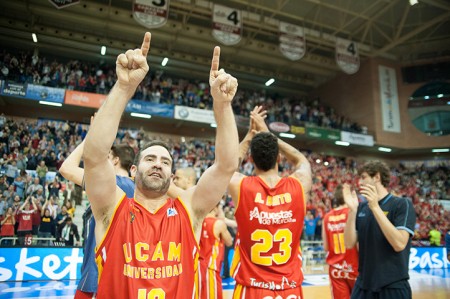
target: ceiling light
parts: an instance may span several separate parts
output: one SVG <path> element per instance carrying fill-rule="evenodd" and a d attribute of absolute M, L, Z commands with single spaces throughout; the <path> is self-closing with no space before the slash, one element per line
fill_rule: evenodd
<path fill-rule="evenodd" d="M 344 146 L 348 146 L 351 144 L 349 142 L 341 141 L 335 141 L 336 146 L 337 145 Z"/>
<path fill-rule="evenodd" d="M 148 114 L 136 113 L 133 112 L 132 111 L 131 116 L 141 118 L 150 119 L 151 117 L 152 116 Z"/>
<path fill-rule="evenodd" d="M 269 86 L 275 82 L 275 79 L 274 78 L 270 78 L 265 84 L 265 86 Z"/>
<path fill-rule="evenodd" d="M 294 139 L 295 138 L 295 134 L 285 133 L 280 133 L 279 136 L 282 137 Z"/>
<path fill-rule="evenodd" d="M 104 46 L 102 46 L 101 49 L 101 55 L 105 55 L 106 51 L 106 47 Z"/>
<path fill-rule="evenodd" d="M 217 127 L 217 124 L 216 123 L 212 123 L 211 122 L 210 127 L 215 128 Z"/>
<path fill-rule="evenodd" d="M 438 93 L 437 98 L 441 98 L 445 95 L 442 94 L 439 94 Z"/>
<path fill-rule="evenodd" d="M 409 0 L 410 5 L 412 6 L 416 4 L 418 4 L 418 0 Z"/>
<path fill-rule="evenodd" d="M 315 163 L 316 162 L 318 164 L 322 163 L 321 162 L 321 160 L 320 159 L 316 159 Z"/>
<path fill-rule="evenodd" d="M 432 149 L 432 152 L 435 153 L 450 152 L 450 149 L 448 148 L 441 148 L 439 149 Z"/>
<path fill-rule="evenodd" d="M 378 150 L 384 152 L 390 152 L 393 150 L 391 148 L 383 147 L 378 147 Z"/>
<path fill-rule="evenodd" d="M 424 96 L 424 99 L 427 99 L 425 100 L 429 99 L 429 96 Z"/>
<path fill-rule="evenodd" d="M 60 107 L 63 105 L 60 103 L 53 102 L 43 101 L 39 101 L 39 103 L 44 105 L 55 106 Z"/>
<path fill-rule="evenodd" d="M 329 164 L 329 162 L 325 161 L 324 164 L 326 166 L 330 165 Z"/>
<path fill-rule="evenodd" d="M 37 41 L 37 35 L 34 33 L 32 33 L 32 36 L 33 42 L 37 43 L 38 39 Z"/>
<path fill-rule="evenodd" d="M 166 66 L 169 60 L 166 56 L 162 61 L 161 64 L 162 66 Z"/>

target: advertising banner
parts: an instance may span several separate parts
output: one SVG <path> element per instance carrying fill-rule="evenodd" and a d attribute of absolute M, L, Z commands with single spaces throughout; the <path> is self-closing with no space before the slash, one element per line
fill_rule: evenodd
<path fill-rule="evenodd" d="M 401 132 L 401 128 L 398 93 L 397 87 L 396 74 L 395 69 L 379 65 L 379 70 L 380 98 L 381 103 L 382 121 L 384 131 L 399 133 Z"/>
<path fill-rule="evenodd" d="M 29 99 L 40 101 L 45 101 L 58 103 L 62 103 L 64 102 L 65 92 L 67 90 L 60 88 L 56 88 L 38 85 L 28 84 L 25 97 Z"/>
<path fill-rule="evenodd" d="M 341 140 L 344 141 L 348 142 L 351 144 L 355 144 L 372 147 L 374 144 L 374 140 L 373 136 L 369 135 L 355 133 L 343 131 L 341 131 Z"/>
<path fill-rule="evenodd" d="M 64 104 L 79 106 L 95 108 L 100 108 L 103 103 L 106 99 L 108 95 L 99 94 L 84 92 L 79 91 L 67 90 L 65 94 Z"/>
<path fill-rule="evenodd" d="M 25 97 L 26 93 L 26 88 L 27 90 L 26 84 L 17 83 L 6 81 L 5 80 L 1 90 L 1 93 L 4 95 L 19 97 Z"/>
<path fill-rule="evenodd" d="M 209 110 L 200 109 L 183 106 L 175 106 L 175 109 L 174 118 L 177 119 L 185 120 L 195 122 L 207 123 L 212 124 L 210 123 L 215 123 L 215 120 L 213 111 Z"/>
<path fill-rule="evenodd" d="M 159 116 L 164 117 L 173 118 L 174 116 L 174 105 L 162 104 L 158 104 L 144 101 L 140 100 L 131 100 L 127 105 L 125 111 L 131 113 L 131 112 L 147 114 Z"/>
<path fill-rule="evenodd" d="M 307 127 L 306 130 L 306 134 L 311 137 L 335 141 L 340 140 L 341 136 L 340 131 L 338 130 L 328 129 L 313 127 Z"/>
<path fill-rule="evenodd" d="M 83 258 L 83 252 L 81 248 L 40 247 L 18 248 L 2 248 L 0 252 L 0 281 L 46 280 L 80 279 L 81 274 L 81 266 Z"/>

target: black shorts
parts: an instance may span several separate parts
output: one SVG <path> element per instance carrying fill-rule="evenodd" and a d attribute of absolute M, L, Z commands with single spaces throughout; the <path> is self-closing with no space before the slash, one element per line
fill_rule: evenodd
<path fill-rule="evenodd" d="M 403 280 L 390 285 L 383 288 L 378 291 L 365 290 L 360 288 L 356 283 L 354 287 L 351 295 L 351 299 L 412 299 L 412 292 L 409 284 L 407 280 Z"/>

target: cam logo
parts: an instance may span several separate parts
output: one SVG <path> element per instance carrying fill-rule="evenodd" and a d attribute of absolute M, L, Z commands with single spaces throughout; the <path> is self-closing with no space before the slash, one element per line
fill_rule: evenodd
<path fill-rule="evenodd" d="M 167 216 L 169 217 L 174 216 L 178 214 L 175 208 L 168 208 L 167 211 Z"/>

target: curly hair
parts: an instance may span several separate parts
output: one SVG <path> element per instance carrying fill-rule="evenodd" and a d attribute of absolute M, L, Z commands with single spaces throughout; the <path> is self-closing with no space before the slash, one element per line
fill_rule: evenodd
<path fill-rule="evenodd" d="M 250 150 L 255 166 L 259 169 L 263 171 L 267 171 L 275 167 L 279 151 L 278 142 L 278 138 L 271 133 L 267 132 L 262 132 L 255 135 L 252 140 L 250 146 Z"/>
<path fill-rule="evenodd" d="M 390 180 L 390 170 L 387 164 L 378 160 L 372 160 L 363 164 L 358 170 L 358 174 L 360 175 L 365 172 L 371 177 L 374 177 L 378 172 L 380 175 L 381 184 L 386 188 L 389 186 Z"/>

